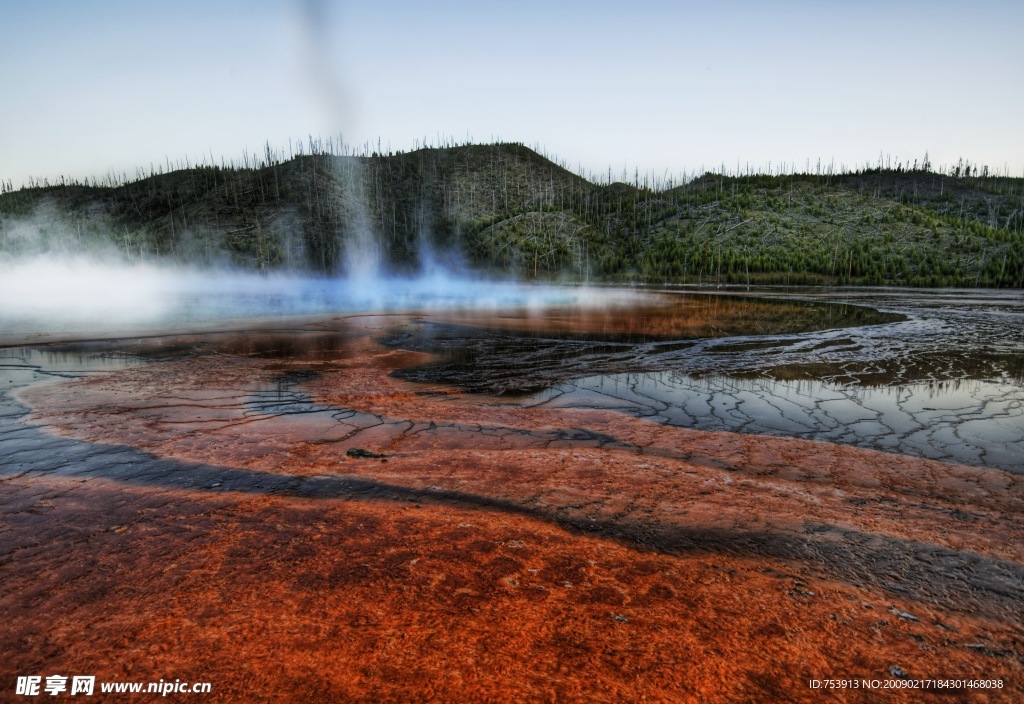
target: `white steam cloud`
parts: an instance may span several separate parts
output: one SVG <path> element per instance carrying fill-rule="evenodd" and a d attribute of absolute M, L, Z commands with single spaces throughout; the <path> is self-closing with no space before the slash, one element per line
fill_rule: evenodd
<path fill-rule="evenodd" d="M 551 306 L 602 306 L 614 298 L 620 301 L 624 293 L 579 287 L 539 286 L 488 280 L 453 274 L 437 268 L 416 278 L 378 276 L 333 278 L 287 274 L 262 275 L 245 271 L 148 264 L 127 265 L 83 258 L 59 259 L 44 257 L 0 262 L 0 345 L 51 339 L 105 338 L 121 335 L 220 329 L 241 322 L 298 316 L 452 309 L 544 308 Z"/>

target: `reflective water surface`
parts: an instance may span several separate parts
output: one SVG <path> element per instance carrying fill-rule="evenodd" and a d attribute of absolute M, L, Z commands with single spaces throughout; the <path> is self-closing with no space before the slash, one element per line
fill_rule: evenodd
<path fill-rule="evenodd" d="M 1024 401 L 1019 385 L 967 379 L 882 386 L 845 385 L 811 380 L 744 379 L 725 376 L 696 377 L 668 371 L 597 376 L 564 383 L 533 398 L 536 404 L 551 407 L 610 407 L 670 425 L 703 430 L 720 430 L 830 441 L 940 460 L 954 460 L 963 464 L 1021 470 L 1024 457 Z"/>
<path fill-rule="evenodd" d="M 476 329 L 433 321 L 411 334 L 385 340 L 388 344 L 437 353 L 439 362 L 397 372 L 410 380 L 451 382 L 468 391 L 513 395 L 528 405 L 569 408 L 614 408 L 663 423 L 705 430 L 723 430 L 829 441 L 979 466 L 1024 472 L 1024 297 L 1018 292 L 878 290 L 772 292 L 771 301 L 785 303 L 773 311 L 764 308 L 763 326 L 686 339 L 618 338 L 606 335 L 562 335 L 541 327 L 528 334 L 487 326 Z M 797 329 L 796 320 L 814 317 L 814 305 L 833 304 L 816 328 Z M 731 305 L 751 304 L 754 312 L 760 303 L 744 295 L 731 299 Z"/>
<path fill-rule="evenodd" d="M 496 395 L 515 405 L 555 408 L 610 408 L 669 425 L 821 440 L 1011 471 L 1024 471 L 1024 297 L 1018 292 L 946 292 L 891 290 L 765 291 L 753 294 L 657 293 L 605 289 L 586 306 L 558 296 L 526 306 L 427 310 L 376 339 L 386 346 L 434 355 L 429 362 L 399 368 L 394 374 L 410 381 L 450 385 L 469 392 Z M 78 342 L 0 349 L 0 389 L 12 389 L 47 378 L 108 372 L 153 360 L 185 359 L 199 355 L 222 354 L 286 360 L 292 365 L 345 359 L 350 339 L 341 316 L 317 325 L 288 325 L 287 319 L 251 321 L 235 332 L 207 332 Z"/>

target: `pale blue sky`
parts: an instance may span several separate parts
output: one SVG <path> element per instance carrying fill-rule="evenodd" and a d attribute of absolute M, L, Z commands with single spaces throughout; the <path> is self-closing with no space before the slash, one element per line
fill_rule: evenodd
<path fill-rule="evenodd" d="M 875 161 L 881 151 L 911 161 L 928 151 L 934 163 L 951 163 L 961 156 L 1022 176 L 1024 165 L 1024 3 L 1016 2 L 672 2 L 570 2 L 526 0 L 489 7 L 467 1 L 340 3 L 285 0 L 254 2 L 26 2 L 0 0 L 0 177 L 20 184 L 30 176 L 101 175 L 109 169 L 134 173 L 136 166 L 212 154 L 231 158 L 262 149 L 264 141 L 286 148 L 289 138 L 342 133 L 351 143 L 373 142 L 409 150 L 417 140 L 445 135 L 487 142 L 494 138 L 539 145 L 571 166 L 602 174 L 611 169 L 676 174 L 721 164 L 832 161 L 849 165 Z"/>

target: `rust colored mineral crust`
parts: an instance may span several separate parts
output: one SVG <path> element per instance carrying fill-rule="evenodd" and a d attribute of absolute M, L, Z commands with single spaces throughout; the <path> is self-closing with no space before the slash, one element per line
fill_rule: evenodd
<path fill-rule="evenodd" d="M 222 354 L 148 364 L 110 374 L 28 388 L 20 397 L 47 431 L 105 446 L 131 446 L 161 458 L 222 468 L 233 484 L 189 488 L 159 477 L 140 482 L 24 474 L 0 483 L 5 538 L 20 549 L 0 568 L 5 699 L 17 674 L 95 674 L 99 680 L 209 680 L 214 690 L 203 701 L 696 702 L 929 701 L 934 691 L 810 690 L 809 680 L 841 677 L 1002 679 L 1004 688 L 945 691 L 940 701 L 1011 701 L 1023 698 L 1021 601 L 1024 481 L 1011 474 L 807 441 L 680 430 L 602 410 L 550 410 L 399 381 L 388 374 L 424 357 L 380 347 L 370 339 L 384 323 L 369 318 L 341 355 L 301 360 Z M 294 476 L 294 491 L 265 490 L 260 477 Z"/>

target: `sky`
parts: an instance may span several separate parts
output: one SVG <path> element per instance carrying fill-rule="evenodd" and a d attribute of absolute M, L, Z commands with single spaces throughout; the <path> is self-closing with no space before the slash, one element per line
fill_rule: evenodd
<path fill-rule="evenodd" d="M 522 0 L 489 4 L 461 0 L 345 2 L 295 0 L 27 2 L 0 0 L 0 178 L 19 186 L 31 178 L 104 176 L 170 162 L 236 159 L 270 145 L 287 152 L 289 140 L 342 135 L 349 144 L 407 150 L 423 143 L 513 141 L 539 147 L 574 170 L 603 177 L 634 173 L 679 176 L 705 169 L 778 169 L 780 164 L 854 166 L 877 162 L 880 155 L 910 163 L 928 153 L 933 164 L 952 164 L 961 158 L 1024 176 L 1024 2 L 821 0 L 707 2 Z"/>

